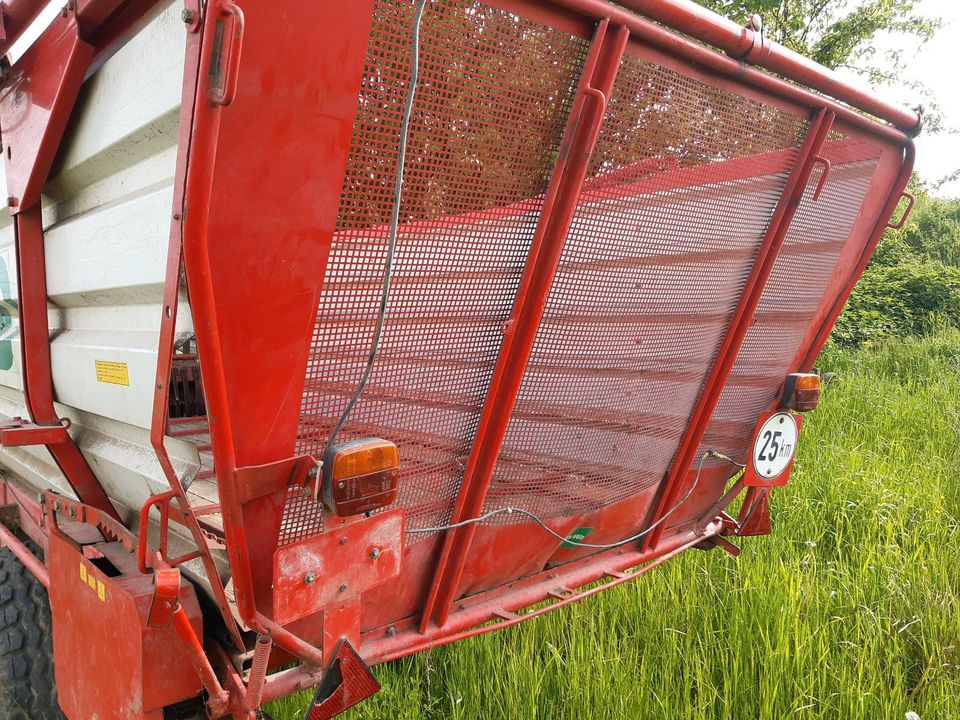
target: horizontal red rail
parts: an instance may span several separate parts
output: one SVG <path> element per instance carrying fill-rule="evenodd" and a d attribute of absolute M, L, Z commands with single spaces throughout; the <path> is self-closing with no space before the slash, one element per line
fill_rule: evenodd
<path fill-rule="evenodd" d="M 656 549 L 644 551 L 626 547 L 608 551 L 534 576 L 505 588 L 498 588 L 461 601 L 442 627 L 431 626 L 422 635 L 414 626 L 383 628 L 366 633 L 361 650 L 364 659 L 371 664 L 383 663 L 411 654 L 516 624 L 584 599 L 609 588 L 631 580 L 720 532 L 722 523 L 713 520 L 700 535 L 692 531 L 675 535 Z M 519 615 L 513 613 L 550 598 L 556 598 L 558 594 L 563 598 L 547 606 Z M 575 590 L 605 579 L 609 581 L 582 591 Z M 483 624 L 499 618 L 502 622 Z"/>
<path fill-rule="evenodd" d="M 920 131 L 922 120 L 917 112 L 884 100 L 871 92 L 856 88 L 835 72 L 785 47 L 763 37 L 761 32 L 739 26 L 735 22 L 716 14 L 689 0 L 647 0 L 643 4 L 643 15 L 670 28 L 713 45 L 734 58 L 772 71 L 788 79 L 858 108 L 888 122 L 912 135 Z M 594 18 L 607 18 L 616 23 L 625 25 L 635 32 L 638 15 L 602 0 L 552 0 L 557 4 Z"/>

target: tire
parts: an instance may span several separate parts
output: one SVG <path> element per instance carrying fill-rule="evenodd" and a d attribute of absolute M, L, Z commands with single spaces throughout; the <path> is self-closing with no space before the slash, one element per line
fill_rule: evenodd
<path fill-rule="evenodd" d="M 47 591 L 8 548 L 0 549 L 0 720 L 63 720 L 64 716 L 59 707 L 54 676 L 51 611 Z M 36 545 L 25 540 L 31 551 L 37 552 Z"/>

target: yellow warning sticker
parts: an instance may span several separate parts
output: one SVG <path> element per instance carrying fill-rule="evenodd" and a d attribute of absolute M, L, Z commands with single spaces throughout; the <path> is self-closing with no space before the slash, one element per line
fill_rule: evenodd
<path fill-rule="evenodd" d="M 90 588 L 94 590 L 96 589 L 97 580 L 93 574 L 88 574 L 87 583 Z"/>
<path fill-rule="evenodd" d="M 130 386 L 128 363 L 114 361 L 96 360 L 95 363 L 97 380 L 100 382 L 119 385 Z"/>
<path fill-rule="evenodd" d="M 100 601 L 105 601 L 105 587 L 103 582 L 97 579 L 97 595 Z"/>
<path fill-rule="evenodd" d="M 82 582 L 86 583 L 87 577 L 87 568 L 82 561 L 80 564 L 80 575 Z"/>

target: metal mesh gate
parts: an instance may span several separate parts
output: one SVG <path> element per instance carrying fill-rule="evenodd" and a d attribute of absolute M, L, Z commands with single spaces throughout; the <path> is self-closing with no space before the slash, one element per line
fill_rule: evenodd
<path fill-rule="evenodd" d="M 745 462 L 757 417 L 776 400 L 785 376 L 795 369 L 796 355 L 814 320 L 874 177 L 882 149 L 876 143 L 850 139 L 835 133 L 821 153 L 833 163 L 819 200 L 812 199 L 818 182 L 810 182 L 761 299 L 754 322 L 745 339 L 701 445 L 701 453 L 709 449 L 719 450 L 740 462 Z"/>
<path fill-rule="evenodd" d="M 617 502 L 660 481 L 675 454 L 692 409 L 738 301 L 806 129 L 806 121 L 630 55 L 622 63 L 585 187 L 569 234 L 485 509 L 514 505 L 547 517 L 581 514 Z"/>
<path fill-rule="evenodd" d="M 423 27 L 420 83 L 409 142 L 402 216 L 386 330 L 372 376 L 341 437 L 381 435 L 403 447 L 400 504 L 408 510 L 408 523 L 421 524 L 443 522 L 458 488 L 486 390 L 534 232 L 587 45 L 586 41 L 468 0 L 443 0 L 431 4 Z M 341 200 L 339 226 L 326 275 L 308 367 L 298 451 L 318 453 L 361 376 L 371 342 L 381 290 L 402 106 L 407 92 L 412 4 L 381 0 L 376 5 L 353 142 Z M 295 540 L 319 520 L 319 505 L 300 522 L 288 516 L 283 541 Z"/>
<path fill-rule="evenodd" d="M 618 75 L 484 509 L 519 506 L 546 519 L 587 513 L 640 493 L 664 479 L 722 342 L 809 125 L 806 118 L 663 65 L 631 45 Z M 588 46 L 585 40 L 471 0 L 439 0 L 429 4 L 422 31 L 421 82 L 413 113 L 392 292 L 385 332 L 369 383 L 340 437 L 383 436 L 401 446 L 400 504 L 411 527 L 439 526 L 450 516 L 525 264 Z M 377 0 L 334 245 L 324 280 L 306 378 L 297 451 L 318 455 L 363 372 L 377 316 L 397 160 L 397 139 L 408 80 L 412 3 Z M 835 166 L 818 203 L 805 196 L 703 446 L 740 457 L 758 413 L 770 402 L 818 308 L 877 163 L 878 147 L 834 135 L 826 147 Z M 297 498 L 287 506 L 280 542 L 291 542 L 319 530 L 323 509 L 314 500 Z M 519 521 L 503 514 L 496 522 Z"/>

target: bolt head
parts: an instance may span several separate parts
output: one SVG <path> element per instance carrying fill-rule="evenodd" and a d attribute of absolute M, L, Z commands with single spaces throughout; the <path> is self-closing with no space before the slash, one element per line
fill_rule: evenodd
<path fill-rule="evenodd" d="M 348 589 L 348 585 L 346 584 L 342 584 L 341 586 L 340 584 L 339 591 L 342 592 L 346 592 Z"/>
<path fill-rule="evenodd" d="M 377 548 L 375 548 L 370 552 L 370 557 L 375 560 L 380 557 L 382 553 L 381 549 Z"/>
<path fill-rule="evenodd" d="M 308 572 L 304 577 L 304 584 L 311 584 L 315 582 L 316 577 L 313 572 Z"/>
<path fill-rule="evenodd" d="M 194 11 L 189 9 L 184 9 L 181 15 L 183 23 L 189 24 L 193 23 L 196 18 L 196 15 Z"/>

